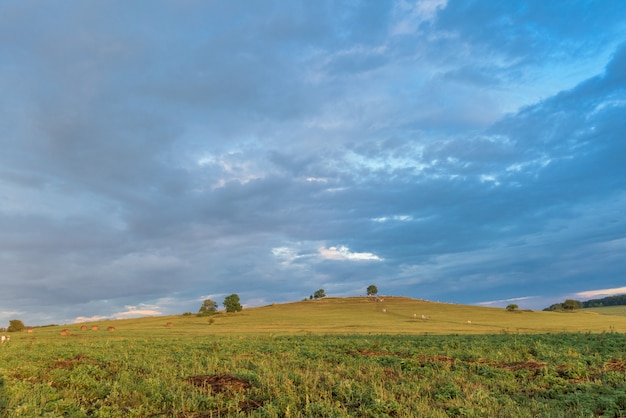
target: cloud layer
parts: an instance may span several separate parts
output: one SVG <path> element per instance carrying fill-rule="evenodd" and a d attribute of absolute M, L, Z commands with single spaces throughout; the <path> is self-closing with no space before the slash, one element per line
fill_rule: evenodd
<path fill-rule="evenodd" d="M 60 323 L 89 318 L 196 311 L 206 296 L 221 303 L 224 296 L 236 292 L 247 306 L 302 299 L 321 287 L 330 295 L 359 295 L 373 282 L 382 293 L 464 303 L 489 303 L 498 307 L 510 299 L 537 309 L 565 295 L 624 287 L 626 243 L 626 43 L 626 6 L 616 2 L 460 2 L 456 1 L 330 2 L 150 2 L 150 6 L 127 2 L 43 4 L 29 0 L 0 4 L 0 281 L 0 320 L 19 318 L 30 324 Z"/>

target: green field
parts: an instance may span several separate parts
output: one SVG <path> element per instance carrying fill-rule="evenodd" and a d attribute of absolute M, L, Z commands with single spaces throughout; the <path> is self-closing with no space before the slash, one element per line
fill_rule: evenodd
<path fill-rule="evenodd" d="M 626 316 L 626 306 L 606 306 L 608 307 L 588 308 L 584 309 L 583 312 L 597 313 L 598 314 L 607 315 Z"/>
<path fill-rule="evenodd" d="M 387 298 L 381 303 L 364 298 L 328 299 L 247 309 L 234 315 L 221 313 L 211 317 L 174 316 L 98 322 L 81 331 L 81 324 L 35 328 L 33 333 L 12 333 L 10 342 L 0 346 L 0 410 L 3 417 L 201 417 L 224 416 L 295 417 L 405 417 L 486 416 L 553 417 L 626 416 L 626 317 L 586 312 L 509 312 L 499 309 L 433 303 L 403 298 Z M 66 328 L 70 335 L 59 335 Z"/>

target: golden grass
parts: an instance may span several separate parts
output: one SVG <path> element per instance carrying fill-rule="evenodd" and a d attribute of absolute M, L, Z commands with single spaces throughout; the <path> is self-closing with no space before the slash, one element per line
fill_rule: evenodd
<path fill-rule="evenodd" d="M 305 301 L 245 309 L 241 312 L 232 314 L 222 313 L 207 317 L 185 316 L 180 315 L 104 321 L 89 324 L 104 329 L 113 325 L 116 329 L 115 334 L 81 329 L 81 324 L 36 328 L 32 336 L 52 334 L 58 335 L 60 329 L 69 329 L 73 338 L 94 338 L 123 339 L 131 336 L 148 338 L 170 336 L 176 338 L 191 336 L 263 334 L 279 335 L 290 334 L 403 334 L 413 335 L 441 334 L 550 333 L 573 332 L 626 332 L 626 309 L 610 314 L 599 315 L 589 310 L 570 312 L 520 311 L 510 312 L 505 309 L 437 303 L 401 297 L 385 297 L 383 302 L 377 302 L 365 297 L 327 298 L 321 300 Z M 612 312 L 607 308 L 601 308 L 607 312 Z M 171 328 L 165 325 L 172 322 Z M 427 319 L 421 320 L 423 314 Z"/>

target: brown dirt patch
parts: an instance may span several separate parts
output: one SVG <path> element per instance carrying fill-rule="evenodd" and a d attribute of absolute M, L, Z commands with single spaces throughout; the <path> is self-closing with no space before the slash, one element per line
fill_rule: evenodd
<path fill-rule="evenodd" d="M 618 359 L 614 359 L 604 365 L 604 371 L 612 371 L 625 372 L 626 370 L 626 362 L 623 361 Z"/>
<path fill-rule="evenodd" d="M 81 354 L 77 354 L 77 355 L 71 358 L 67 359 L 60 359 L 53 363 L 50 367 L 52 369 L 72 369 L 82 362 L 89 359 L 89 358 Z"/>
<path fill-rule="evenodd" d="M 522 370 L 528 370 L 532 371 L 541 370 L 549 364 L 544 362 L 527 361 L 523 362 L 500 363 L 495 366 L 505 370 L 515 371 Z"/>
<path fill-rule="evenodd" d="M 416 358 L 422 362 L 434 362 L 449 363 L 453 363 L 456 361 L 453 357 L 447 356 L 433 356 L 421 355 Z"/>
<path fill-rule="evenodd" d="M 210 388 L 213 393 L 223 394 L 227 395 L 231 393 L 243 393 L 248 389 L 252 388 L 252 384 L 247 380 L 228 374 L 217 374 L 213 375 L 203 375 L 191 376 L 186 379 L 186 382 L 201 389 L 206 389 Z M 238 406 L 242 411 L 247 412 L 257 409 L 263 406 L 263 402 L 252 399 L 246 399 L 239 402 Z M 220 416 L 226 411 L 210 411 L 210 416 L 213 416 L 214 413 Z"/>

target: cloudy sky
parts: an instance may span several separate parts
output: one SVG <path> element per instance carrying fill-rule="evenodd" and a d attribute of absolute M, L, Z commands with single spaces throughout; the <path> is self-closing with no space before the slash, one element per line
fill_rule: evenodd
<path fill-rule="evenodd" d="M 227 294 L 238 293 L 245 307 L 299 300 L 322 288 L 331 296 L 363 295 L 371 283 L 382 293 L 447 302 L 540 309 L 571 296 L 582 300 L 626 291 L 626 5 L 624 1 L 468 1 L 464 0 L 334 1 L 67 1 L 0 0 L 0 325 L 18 317 L 29 325 L 197 311 L 205 297 L 221 303 Z"/>

